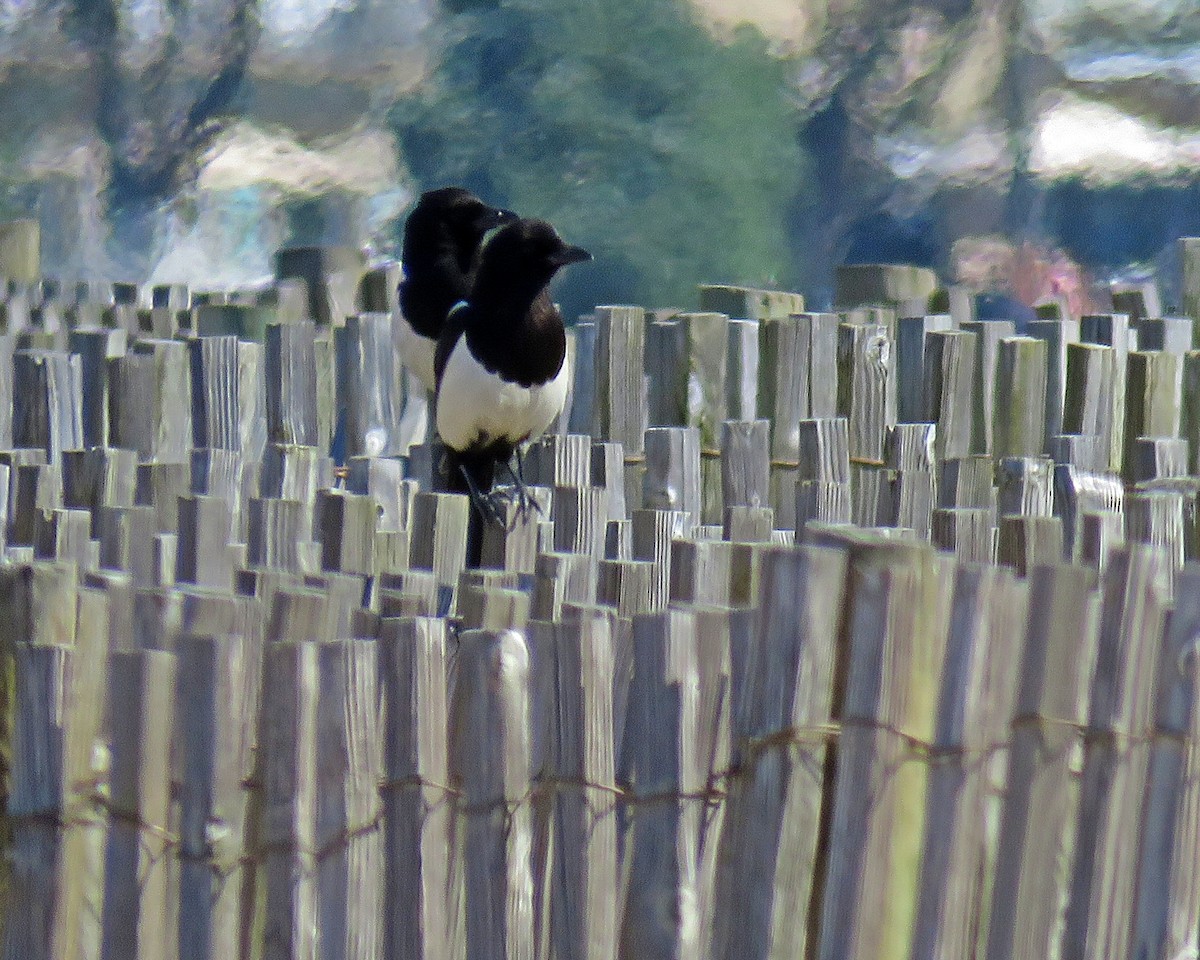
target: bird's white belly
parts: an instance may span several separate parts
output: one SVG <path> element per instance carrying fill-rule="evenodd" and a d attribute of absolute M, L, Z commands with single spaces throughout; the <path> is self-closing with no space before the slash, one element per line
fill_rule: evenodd
<path fill-rule="evenodd" d="M 416 375 L 430 393 L 435 390 L 435 359 L 436 342 L 420 335 L 410 326 L 401 313 L 397 312 L 393 320 L 393 336 L 395 347 L 404 365 Z"/>
<path fill-rule="evenodd" d="M 464 335 L 456 344 L 444 371 L 437 404 L 437 429 L 444 442 L 453 449 L 463 450 L 477 442 L 503 439 L 515 444 L 527 438 L 535 439 L 545 432 L 564 407 L 568 386 L 567 363 L 563 363 L 556 376 L 545 384 L 528 387 L 508 382 L 481 366 L 470 353 Z"/>

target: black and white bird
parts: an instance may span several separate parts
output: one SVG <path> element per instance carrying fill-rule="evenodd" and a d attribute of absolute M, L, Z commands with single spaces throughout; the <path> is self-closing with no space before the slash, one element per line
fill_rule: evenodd
<path fill-rule="evenodd" d="M 490 206 L 468 190 L 458 187 L 444 187 L 424 193 L 406 221 L 402 247 L 402 265 L 404 277 L 399 286 L 401 314 L 395 326 L 396 347 L 403 362 L 432 393 L 435 388 L 434 357 L 437 342 L 450 309 L 469 296 L 478 264 L 481 244 L 488 231 L 516 219 L 515 213 Z"/>
<path fill-rule="evenodd" d="M 445 472 L 447 489 L 470 494 L 480 512 L 494 518 L 497 509 L 490 497 L 496 466 L 508 465 L 514 453 L 518 454 L 516 480 L 523 507 L 528 505 L 520 472 L 519 448 L 544 433 L 563 409 L 568 391 L 565 332 L 562 316 L 549 297 L 548 283 L 563 266 L 593 259 L 585 249 L 565 243 L 550 223 L 536 219 L 519 219 L 496 232 L 484 247 L 471 297 L 452 311 L 440 338 L 435 356 L 437 429 L 447 449 Z"/>

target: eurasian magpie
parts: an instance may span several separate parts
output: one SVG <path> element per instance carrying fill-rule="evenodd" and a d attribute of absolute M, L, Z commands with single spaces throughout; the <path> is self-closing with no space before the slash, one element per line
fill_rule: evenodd
<path fill-rule="evenodd" d="M 471 192 L 459 187 L 444 187 L 424 193 L 406 221 L 402 247 L 402 268 L 405 275 L 398 288 L 401 313 L 395 328 L 396 346 L 404 363 L 432 393 L 435 388 L 434 355 L 438 338 L 450 309 L 469 295 L 479 261 L 480 246 L 487 231 L 516 219 L 515 213 L 489 206 Z"/>
<path fill-rule="evenodd" d="M 514 475 L 523 510 L 530 505 L 520 472 L 519 446 L 539 437 L 563 409 L 568 390 L 565 331 L 562 316 L 549 297 L 548 284 L 557 271 L 566 265 L 593 259 L 587 251 L 564 242 L 550 223 L 537 219 L 519 219 L 495 232 L 484 248 L 470 298 L 450 311 L 435 354 L 437 429 L 447 449 L 444 468 L 447 490 L 470 494 L 481 517 L 496 518 L 497 508 L 491 494 L 496 465 L 507 465 L 516 452 L 518 471 Z"/>

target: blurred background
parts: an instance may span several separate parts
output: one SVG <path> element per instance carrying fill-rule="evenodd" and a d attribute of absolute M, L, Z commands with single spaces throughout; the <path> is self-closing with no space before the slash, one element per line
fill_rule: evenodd
<path fill-rule="evenodd" d="M 570 272 L 555 293 L 570 316 L 605 301 L 691 307 L 701 280 L 801 290 L 813 309 L 829 304 L 835 264 L 903 261 L 936 268 L 948 279 L 1031 302 L 1054 294 L 1085 310 L 1115 280 L 1135 280 L 1163 262 L 1174 238 L 1200 232 L 1200 0 L 568 0 L 0 0 L 0 217 L 40 218 L 44 270 L 65 279 L 107 277 L 211 286 L 248 284 L 271 274 L 273 252 L 284 244 L 353 243 L 380 257 L 394 255 L 405 212 L 421 189 L 450 182 L 467 185 L 494 203 L 548 218 L 598 257 L 591 269 Z"/>

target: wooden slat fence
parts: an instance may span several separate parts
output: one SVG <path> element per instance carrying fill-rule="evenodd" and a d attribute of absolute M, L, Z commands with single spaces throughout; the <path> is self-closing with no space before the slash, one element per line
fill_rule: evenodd
<path fill-rule="evenodd" d="M 1200 356 L 1190 319 L 1046 316 L 1019 337 L 1010 322 L 975 320 L 959 290 L 930 310 L 922 271 L 857 268 L 844 289 L 909 292 L 835 313 L 807 313 L 799 295 L 705 286 L 697 313 L 602 305 L 571 331 L 574 385 L 558 431 L 529 450 L 525 468 L 541 510 L 486 531 L 483 570 L 466 569 L 467 498 L 437 489 L 441 447 L 427 436 L 428 405 L 389 347 L 396 270 L 301 250 L 270 289 L 220 294 L 121 286 L 8 283 L 0 335 L 0 746 L 5 836 L 3 960 L 1056 960 L 1174 960 L 1200 952 L 1200 657 Z"/>

